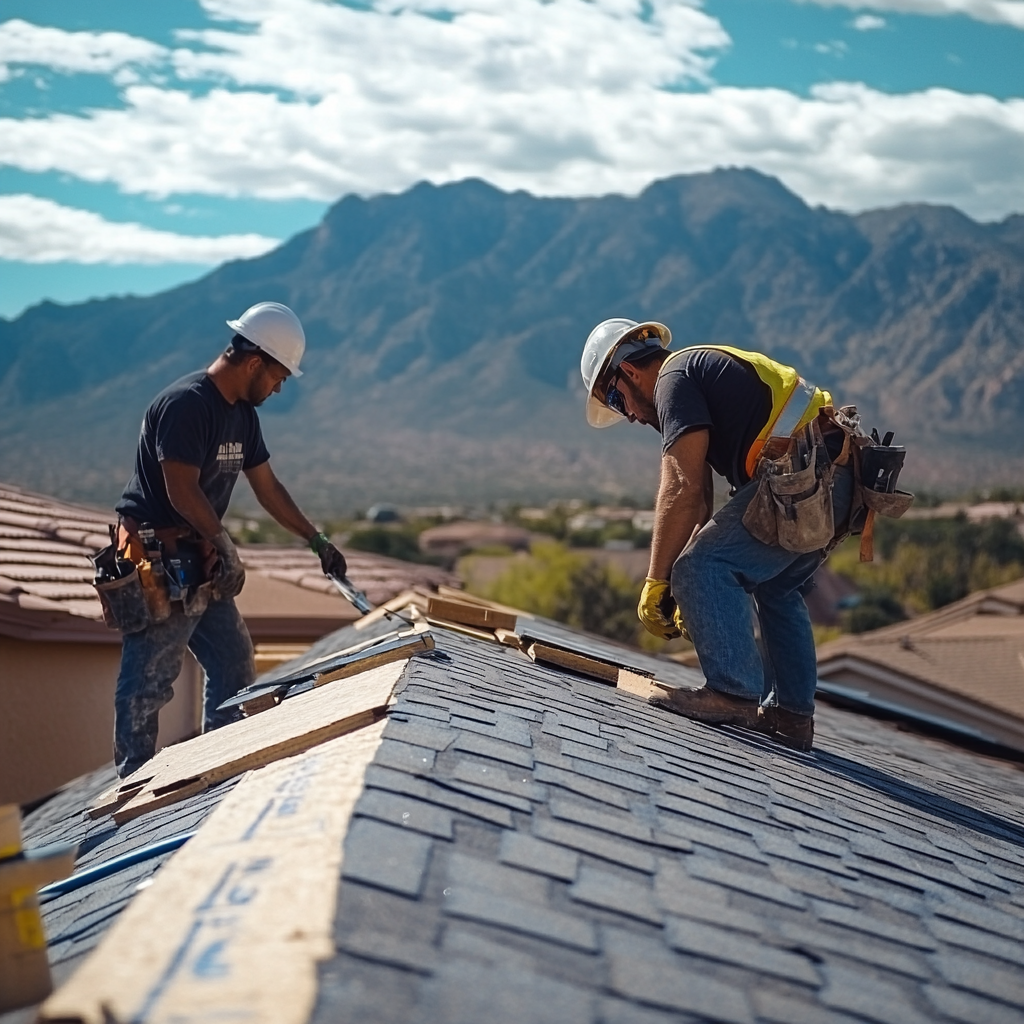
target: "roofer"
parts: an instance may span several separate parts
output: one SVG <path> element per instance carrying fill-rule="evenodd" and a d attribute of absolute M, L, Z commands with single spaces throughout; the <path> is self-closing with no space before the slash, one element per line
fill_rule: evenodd
<path fill-rule="evenodd" d="M 812 747 L 816 661 L 812 629 L 803 594 L 837 532 L 848 529 L 854 485 L 847 433 L 820 410 L 831 405 L 831 395 L 802 380 L 796 371 L 761 354 L 715 345 L 689 347 L 669 354 L 670 330 L 660 323 L 611 318 L 594 328 L 585 345 L 581 367 L 588 393 L 587 416 L 591 426 L 606 427 L 626 420 L 650 425 L 662 435 L 662 457 L 649 568 L 637 612 L 647 631 L 666 640 L 688 634 L 694 645 L 707 683 L 701 690 L 676 690 L 651 702 L 700 722 L 741 726 L 767 732 L 786 745 L 807 751 Z M 778 523 L 758 467 L 762 457 L 790 458 L 786 474 L 772 477 L 800 488 L 774 500 L 785 508 Z M 712 469 L 726 478 L 733 488 L 731 500 L 713 516 Z M 761 648 L 755 640 L 754 618 L 760 626 Z M 750 528 L 771 542 L 756 539 Z"/>
<path fill-rule="evenodd" d="M 299 319 L 286 305 L 261 301 L 227 324 L 235 333 L 226 350 L 205 370 L 185 375 L 162 391 L 148 407 L 141 428 L 134 473 L 118 503 L 119 527 L 115 555 L 125 554 L 138 568 L 145 604 L 141 617 L 124 624 L 122 662 L 115 695 L 114 753 L 117 772 L 123 778 L 155 755 L 159 709 L 171 699 L 187 646 L 204 669 L 204 732 L 233 720 L 234 714 L 216 711 L 222 702 L 253 682 L 255 674 L 252 640 L 233 600 L 243 587 L 245 574 L 237 549 L 222 524 L 239 472 L 244 473 L 262 507 L 283 527 L 307 541 L 320 558 L 324 572 L 346 573 L 343 554 L 306 518 L 272 470 L 256 409 L 291 376 L 298 377 L 306 339 Z M 134 573 L 122 558 L 115 563 L 114 574 Z"/>

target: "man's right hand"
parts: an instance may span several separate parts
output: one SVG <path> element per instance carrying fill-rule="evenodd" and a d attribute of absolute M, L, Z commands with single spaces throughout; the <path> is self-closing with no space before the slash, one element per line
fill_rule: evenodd
<path fill-rule="evenodd" d="M 214 597 L 219 599 L 235 597 L 242 590 L 245 580 L 245 571 L 236 547 L 226 530 L 222 529 L 213 539 L 212 542 L 219 556 L 219 560 L 212 577 Z"/>
<path fill-rule="evenodd" d="M 320 559 L 322 570 L 324 575 L 342 577 L 347 575 L 347 563 L 344 556 L 336 546 L 322 533 L 317 533 L 310 542 L 310 547 Z"/>
<path fill-rule="evenodd" d="M 670 640 L 683 635 L 682 630 L 676 623 L 681 620 L 676 603 L 671 593 L 669 581 L 648 577 L 645 582 L 638 607 L 638 617 L 648 632 L 665 640 Z"/>

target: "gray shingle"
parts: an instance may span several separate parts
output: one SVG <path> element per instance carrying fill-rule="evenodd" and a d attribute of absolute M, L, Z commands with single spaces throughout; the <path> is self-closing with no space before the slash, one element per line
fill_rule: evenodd
<path fill-rule="evenodd" d="M 686 869 L 693 877 L 717 883 L 736 891 L 798 909 L 804 909 L 807 905 L 806 898 L 774 880 L 735 870 L 707 857 L 693 856 L 686 861 Z"/>
<path fill-rule="evenodd" d="M 558 720 L 552 716 L 546 716 L 542 732 L 547 735 L 567 740 L 604 751 L 608 749 L 608 740 L 594 733 L 575 728 L 567 722 Z"/>
<path fill-rule="evenodd" d="M 444 839 L 452 840 L 452 812 L 425 803 L 407 795 L 395 794 L 380 790 L 364 790 L 354 809 L 354 815 L 367 817 L 408 828 Z"/>
<path fill-rule="evenodd" d="M 421 1024 L 482 1024 L 521 1024 L 525 1020 L 542 1024 L 592 1024 L 595 1000 L 593 993 L 535 972 L 483 965 L 467 960 L 457 960 L 443 966 L 423 988 L 421 1005 L 415 1020 Z"/>
<path fill-rule="evenodd" d="M 453 711 L 451 726 L 525 747 L 532 747 L 532 740 L 528 725 L 523 720 L 504 712 L 499 712 L 495 717 L 494 725 L 472 719 L 460 717 Z"/>
<path fill-rule="evenodd" d="M 497 788 L 493 788 L 448 778 L 435 777 L 432 781 L 438 786 L 458 792 L 528 814 L 532 812 L 533 806 L 529 800 L 504 792 Z"/>
<path fill-rule="evenodd" d="M 541 876 L 453 850 L 447 860 L 447 876 L 450 888 L 468 887 L 501 896 L 505 896 L 537 903 L 546 903 L 549 883 Z"/>
<path fill-rule="evenodd" d="M 452 776 L 457 779 L 490 789 L 499 790 L 528 800 L 540 802 L 546 800 L 547 792 L 545 788 L 531 781 L 523 770 L 511 773 L 502 768 L 461 759 L 452 770 Z"/>
<path fill-rule="evenodd" d="M 425 836 L 361 817 L 352 823 L 345 838 L 342 876 L 406 895 L 415 896 L 420 892 L 431 853 L 432 841 Z"/>
<path fill-rule="evenodd" d="M 962 900 L 954 900 L 935 905 L 934 916 L 965 924 L 968 924 L 1024 943 L 1024 918 L 991 907 Z"/>
<path fill-rule="evenodd" d="M 505 830 L 502 835 L 499 858 L 503 862 L 567 881 L 573 881 L 576 876 L 580 855 L 559 845 L 547 842 L 526 833 Z"/>
<path fill-rule="evenodd" d="M 851 850 L 862 857 L 877 861 L 921 877 L 927 881 L 939 883 L 943 886 L 960 890 L 976 895 L 981 894 L 978 886 L 964 875 L 952 868 L 948 863 L 922 857 L 915 857 L 899 849 L 895 849 L 884 841 L 858 836 L 851 841 Z M 856 861 L 855 866 L 862 870 L 866 870 L 862 861 Z"/>
<path fill-rule="evenodd" d="M 338 940 L 338 948 L 357 957 L 421 974 L 430 974 L 437 966 L 439 961 L 438 951 L 433 947 L 422 943 L 412 942 L 396 936 L 374 931 L 355 931 Z"/>
<path fill-rule="evenodd" d="M 811 867 L 836 875 L 851 878 L 857 877 L 855 872 L 845 865 L 836 857 L 816 852 L 796 842 L 790 837 L 767 832 L 762 832 L 757 835 L 755 840 L 759 849 L 777 858 L 794 862 L 802 866 Z"/>
<path fill-rule="evenodd" d="M 929 923 L 929 929 L 934 936 L 947 944 L 971 950 L 1019 966 L 1024 966 L 1024 943 L 998 936 L 970 925 L 963 925 L 934 917 Z"/>
<path fill-rule="evenodd" d="M 943 979 L 955 987 L 966 989 L 1024 1009 L 1024 977 L 1018 969 L 995 964 L 960 952 L 950 952 L 935 954 L 929 961 Z"/>
<path fill-rule="evenodd" d="M 937 985 L 926 985 L 923 989 L 926 999 L 940 1013 L 964 1024 L 1024 1024 L 1024 1013 L 1001 1003 L 994 1002 L 989 999 Z"/>
<path fill-rule="evenodd" d="M 378 748 L 374 758 L 374 764 L 413 774 L 422 774 L 427 772 L 434 766 L 435 752 L 431 749 L 389 739 L 384 739 Z"/>
<path fill-rule="evenodd" d="M 904 989 L 867 971 L 860 971 L 827 963 L 822 969 L 828 982 L 819 995 L 825 1004 L 863 1017 L 879 1024 L 933 1024 L 932 1018 L 917 1007 Z"/>
<path fill-rule="evenodd" d="M 555 785 L 619 808 L 629 810 L 630 802 L 627 793 L 617 786 L 589 778 L 575 772 L 543 763 L 538 763 L 534 772 L 534 777 L 537 782 Z"/>
<path fill-rule="evenodd" d="M 393 769 L 371 764 L 365 773 L 365 785 L 370 788 L 377 788 L 397 793 L 415 796 L 427 802 L 450 808 L 506 828 L 512 828 L 511 812 L 507 809 L 434 784 L 427 780 L 415 777 Z"/>
<path fill-rule="evenodd" d="M 451 915 L 478 921 L 537 937 L 555 943 L 590 952 L 597 950 L 597 937 L 593 926 L 589 921 L 539 905 L 505 897 L 494 897 L 490 893 L 466 887 L 453 886 L 450 895 L 445 898 L 444 912 Z"/>
<path fill-rule="evenodd" d="M 578 759 L 608 768 L 615 771 L 635 775 L 646 780 L 657 780 L 656 774 L 644 764 L 638 760 L 630 760 L 623 756 L 602 753 L 591 746 L 569 740 L 562 739 L 560 747 L 562 755 L 566 757 Z"/>
<path fill-rule="evenodd" d="M 706 1019 L 733 1024 L 754 1024 L 746 995 L 734 986 L 723 983 L 689 968 L 667 951 L 660 941 L 618 929 L 605 928 L 601 931 L 610 968 L 610 984 L 613 992 L 641 1003 L 692 1013 Z"/>
<path fill-rule="evenodd" d="M 730 907 L 725 903 L 721 891 L 711 886 L 710 899 L 707 892 L 706 884 L 690 880 L 680 868 L 663 861 L 655 878 L 654 899 L 663 909 L 676 915 L 698 921 L 703 921 L 755 935 L 763 935 L 767 924 L 765 920 L 753 914 Z"/>
<path fill-rule="evenodd" d="M 618 875 L 583 865 L 574 885 L 570 887 L 569 894 L 572 899 L 601 909 L 658 925 L 662 923 L 663 915 L 654 902 L 651 890 L 647 885 L 625 879 Z"/>
<path fill-rule="evenodd" d="M 762 830 L 762 826 L 746 817 L 742 817 L 709 805 L 686 800 L 668 795 L 658 795 L 655 800 L 659 809 L 689 819 L 694 819 L 749 836 L 753 836 Z"/>
<path fill-rule="evenodd" d="M 415 720 L 429 720 L 447 723 L 450 719 L 450 714 L 446 707 L 410 702 L 400 698 L 391 708 L 389 713 L 391 718 L 395 719 L 399 716 L 407 716 Z"/>
<path fill-rule="evenodd" d="M 834 953 L 890 971 L 927 981 L 933 976 L 921 956 L 905 949 L 895 948 L 891 943 L 880 942 L 875 938 L 862 937 L 839 929 L 829 930 L 816 926 L 804 918 L 798 921 L 776 921 L 776 928 L 780 936 L 816 953 Z"/>
<path fill-rule="evenodd" d="M 579 775 L 620 787 L 638 793 L 647 794 L 653 789 L 653 783 L 647 779 L 623 770 L 586 760 L 566 758 L 556 755 L 558 759 L 554 766 L 571 771 Z M 538 752 L 537 757 L 538 762 L 545 760 L 552 764 Z"/>
<path fill-rule="evenodd" d="M 751 994 L 758 1014 L 758 1019 L 775 1024 L 860 1024 L 859 1020 L 842 1013 L 826 1009 L 817 1002 L 798 999 L 767 990 L 760 990 Z"/>
<path fill-rule="evenodd" d="M 534 768 L 534 758 L 531 752 L 521 746 L 473 733 L 461 732 L 456 741 L 454 749 L 486 757 L 523 768 L 530 769 Z"/>
<path fill-rule="evenodd" d="M 928 934 L 923 924 L 917 929 L 896 925 L 863 911 L 816 901 L 814 907 L 821 920 L 852 929 L 856 931 L 878 936 L 893 942 L 925 950 L 936 950 L 938 945 L 932 936 Z"/>
<path fill-rule="evenodd" d="M 579 802 L 559 797 L 553 795 L 548 806 L 552 817 L 573 822 L 616 835 L 634 839 L 643 842 L 649 842 L 652 838 L 652 829 L 628 816 L 608 813 Z"/>
<path fill-rule="evenodd" d="M 771 866 L 770 870 L 775 879 L 797 892 L 831 902 L 853 907 L 858 905 L 857 900 L 832 883 L 827 875 L 809 868 L 802 868 L 791 862 L 780 862 Z"/>
<path fill-rule="evenodd" d="M 664 829 L 671 834 L 689 839 L 693 843 L 705 846 L 763 865 L 769 864 L 769 859 L 761 853 L 750 838 L 738 833 L 706 826 L 693 820 L 670 814 L 658 815 L 658 820 Z"/>
<path fill-rule="evenodd" d="M 391 717 L 388 722 L 383 733 L 385 740 L 397 740 L 415 746 L 441 751 L 447 749 L 457 737 L 457 733 L 449 728 L 440 728 L 420 722 L 405 722 Z"/>
<path fill-rule="evenodd" d="M 672 917 L 666 923 L 666 941 L 675 949 L 694 955 L 721 961 L 763 973 L 770 974 L 790 982 L 816 987 L 821 984 L 818 972 L 806 957 L 718 927 L 708 923 Z"/>
<path fill-rule="evenodd" d="M 597 858 L 624 865 L 646 873 L 653 873 L 656 866 L 655 858 L 651 853 L 628 843 L 579 826 L 535 817 L 532 828 L 535 836 L 588 854 Z"/>

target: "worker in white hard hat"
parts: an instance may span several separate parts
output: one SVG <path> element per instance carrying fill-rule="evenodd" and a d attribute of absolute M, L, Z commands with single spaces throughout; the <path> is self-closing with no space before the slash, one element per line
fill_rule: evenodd
<path fill-rule="evenodd" d="M 121 778 L 132 773 L 155 754 L 159 709 L 171 699 L 187 647 L 205 670 L 204 731 L 233 721 L 233 713 L 217 711 L 219 705 L 255 680 L 252 640 L 234 602 L 246 576 L 236 546 L 222 524 L 239 473 L 245 474 L 259 503 L 279 524 L 311 545 L 326 572 L 345 575 L 345 557 L 301 511 L 272 470 L 256 410 L 291 377 L 299 377 L 306 336 L 295 312 L 277 302 L 260 302 L 226 324 L 235 332 L 227 347 L 207 369 L 188 374 L 164 389 L 151 403 L 143 419 L 134 472 L 118 504 L 119 525 L 116 549 L 122 559 L 137 564 L 149 615 L 142 615 L 143 627 L 124 635 L 121 668 L 115 692 L 114 762 Z"/>
<path fill-rule="evenodd" d="M 662 458 L 649 568 L 637 613 L 647 630 L 665 640 L 687 634 L 695 646 L 707 684 L 699 690 L 674 690 L 651 702 L 695 720 L 757 729 L 794 748 L 809 750 L 812 744 L 816 661 L 811 625 L 802 594 L 837 533 L 849 525 L 853 485 L 850 465 L 832 467 L 846 450 L 843 431 L 821 411 L 831 409 L 831 395 L 803 380 L 795 370 L 764 355 L 724 346 L 694 346 L 670 353 L 671 331 L 661 323 L 614 319 L 598 324 L 587 340 L 581 362 L 590 425 L 603 428 L 624 422 L 648 424 L 662 435 Z M 755 538 L 743 522 L 760 485 L 756 474 L 761 458 L 789 451 L 792 440 L 805 438 L 827 472 L 832 517 L 823 540 L 809 532 L 789 546 L 817 547 L 799 552 Z M 714 513 L 712 469 L 726 478 L 734 490 L 730 502 Z M 760 625 L 761 649 L 756 643 L 753 627 L 755 612 Z"/>

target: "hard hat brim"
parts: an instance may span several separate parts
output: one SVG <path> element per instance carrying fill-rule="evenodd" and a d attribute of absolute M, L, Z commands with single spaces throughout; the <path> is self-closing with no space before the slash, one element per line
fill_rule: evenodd
<path fill-rule="evenodd" d="M 246 340 L 258 347 L 284 366 L 289 372 L 291 376 L 297 378 L 303 376 L 303 371 L 289 360 L 283 358 L 278 354 L 259 344 L 246 336 L 244 332 L 244 325 L 238 320 L 226 320 L 225 324 L 236 333 L 246 338 Z"/>

